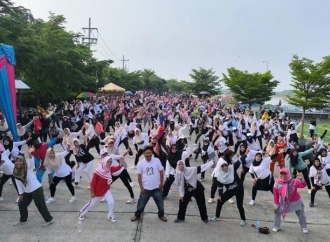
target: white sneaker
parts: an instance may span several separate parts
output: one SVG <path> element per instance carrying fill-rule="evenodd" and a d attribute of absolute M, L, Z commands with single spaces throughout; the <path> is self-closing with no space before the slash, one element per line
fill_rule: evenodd
<path fill-rule="evenodd" d="M 86 172 L 86 168 L 82 171 L 85 172 Z"/>
<path fill-rule="evenodd" d="M 250 205 L 252 206 L 255 205 L 255 201 L 253 200 L 251 200 L 249 204 Z"/>
<path fill-rule="evenodd" d="M 308 229 L 307 228 L 303 228 L 303 232 L 304 234 L 308 234 Z"/>
<path fill-rule="evenodd" d="M 102 156 L 98 155 L 98 159 L 102 158 L 100 157 Z"/>
<path fill-rule="evenodd" d="M 54 219 L 52 219 L 52 220 L 43 224 L 42 223 L 42 227 L 46 227 L 54 223 Z"/>
<path fill-rule="evenodd" d="M 84 220 L 84 216 L 80 215 L 79 214 L 78 220 L 80 221 Z"/>
<path fill-rule="evenodd" d="M 116 218 L 108 217 L 107 218 L 112 222 L 117 222 L 117 219 Z"/>
<path fill-rule="evenodd" d="M 132 182 L 130 182 L 130 186 L 133 187 L 134 187 L 134 183 Z"/>
<path fill-rule="evenodd" d="M 100 202 L 103 203 L 107 202 L 106 201 L 105 197 L 104 199 L 103 197 Z"/>
<path fill-rule="evenodd" d="M 3 201 L 4 200 L 3 197 L 0 197 L 0 201 Z"/>
<path fill-rule="evenodd" d="M 209 198 L 208 203 L 211 204 L 213 203 L 213 199 L 211 198 Z"/>
<path fill-rule="evenodd" d="M 48 204 L 52 203 L 56 201 L 55 198 L 49 197 L 46 202 L 46 204 Z"/>
<path fill-rule="evenodd" d="M 227 201 L 231 204 L 235 203 L 234 202 L 232 198 L 231 198 Z"/>
<path fill-rule="evenodd" d="M 13 182 L 11 181 L 9 181 L 9 185 L 13 185 Z"/>
<path fill-rule="evenodd" d="M 17 203 L 19 202 L 19 197 L 14 201 Z"/>
<path fill-rule="evenodd" d="M 27 223 L 27 221 L 23 222 L 19 221 L 14 223 L 13 222 L 13 226 L 25 225 L 23 224 Z"/>
<path fill-rule="evenodd" d="M 134 165 L 130 168 L 133 169 L 137 169 L 137 166 Z"/>
<path fill-rule="evenodd" d="M 194 146 L 197 146 L 197 143 L 194 143 Z"/>
<path fill-rule="evenodd" d="M 76 201 L 76 196 L 72 196 L 70 200 L 69 199 L 69 203 L 72 203 Z"/>
<path fill-rule="evenodd" d="M 135 156 L 131 155 L 128 157 L 132 158 Z"/>
<path fill-rule="evenodd" d="M 126 204 L 132 204 L 136 203 L 136 200 L 134 199 L 130 199 L 126 201 Z"/>
<path fill-rule="evenodd" d="M 311 194 L 311 189 L 308 189 L 308 193 Z"/>
<path fill-rule="evenodd" d="M 275 227 L 271 230 L 274 232 L 278 232 L 280 229 L 281 228 L 277 228 Z"/>

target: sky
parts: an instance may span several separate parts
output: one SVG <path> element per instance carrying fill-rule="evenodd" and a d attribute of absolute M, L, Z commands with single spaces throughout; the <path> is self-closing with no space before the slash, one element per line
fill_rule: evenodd
<path fill-rule="evenodd" d="M 92 47 L 94 54 L 99 60 L 110 59 L 114 60 L 113 67 L 122 67 L 123 54 L 129 61 L 124 63 L 129 71 L 141 70 L 145 68 L 154 70 L 160 77 L 167 79 L 174 79 L 190 81 L 189 75 L 192 69 L 204 68 L 208 69 L 212 68 L 221 79 L 223 73 L 227 74 L 227 68 L 233 67 L 250 72 L 264 72 L 268 69 L 280 83 L 275 91 L 280 91 L 290 89 L 291 78 L 289 64 L 293 54 L 311 59 L 317 62 L 321 61 L 324 56 L 329 55 L 330 39 L 329 25 L 330 21 L 330 1 L 326 0 L 313 1 L 309 0 L 93 0 L 13 0 L 16 4 L 30 9 L 35 18 L 47 19 L 50 12 L 63 15 L 67 18 L 66 30 L 83 33 L 82 27 L 87 27 L 91 17 L 91 27 L 98 28 L 99 33 L 94 33 L 98 38 L 98 44 Z"/>

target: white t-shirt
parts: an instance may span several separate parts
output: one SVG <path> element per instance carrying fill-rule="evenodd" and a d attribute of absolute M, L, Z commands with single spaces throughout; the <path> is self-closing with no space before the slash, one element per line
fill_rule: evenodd
<path fill-rule="evenodd" d="M 65 151 L 61 153 L 62 159 L 62 164 L 59 168 L 59 169 L 55 171 L 54 177 L 57 176 L 55 177 L 63 178 L 69 175 L 72 171 L 71 167 L 67 165 L 65 161 L 63 161 L 63 159 L 68 153 L 69 152 Z M 47 167 L 46 168 L 46 174 L 48 174 L 52 173 L 52 170 Z"/>
<path fill-rule="evenodd" d="M 263 179 L 267 178 L 270 174 L 269 168 L 268 167 L 271 162 L 272 161 L 270 157 L 267 157 L 262 160 L 260 165 L 258 166 L 253 166 L 253 164 L 250 166 L 249 173 L 254 174 L 257 176 L 257 179 Z"/>
<path fill-rule="evenodd" d="M 0 163 L 0 171 L 4 171 L 2 172 L 6 175 L 12 175 L 13 173 L 14 168 L 14 164 L 12 162 L 9 158 L 10 153 L 9 148 L 2 153 Z"/>
<path fill-rule="evenodd" d="M 22 182 L 16 179 L 15 179 L 18 190 L 20 195 L 21 195 L 24 193 L 30 193 L 41 187 L 41 185 L 39 181 L 37 179 L 33 171 L 34 167 L 34 158 L 30 159 L 29 158 L 26 160 L 27 164 L 27 179 L 26 177 L 27 183 L 25 187 Z"/>
<path fill-rule="evenodd" d="M 143 175 L 142 176 L 142 186 L 147 190 L 153 190 L 159 188 L 160 182 L 160 176 L 159 171 L 163 171 L 163 166 L 158 158 L 152 157 L 151 161 L 149 162 L 144 159 L 139 162 L 137 166 L 138 175 L 139 174 Z"/>

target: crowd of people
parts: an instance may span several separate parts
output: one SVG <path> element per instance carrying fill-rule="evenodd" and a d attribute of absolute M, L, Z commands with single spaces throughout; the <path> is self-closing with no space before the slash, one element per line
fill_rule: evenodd
<path fill-rule="evenodd" d="M 296 212 L 303 232 L 308 233 L 304 204 L 297 190 L 307 187 L 310 197 L 309 207 L 315 207 L 315 194 L 324 186 L 330 198 L 330 160 L 329 145 L 324 145 L 322 139 L 326 132 L 320 137 L 314 133 L 316 122 L 311 123 L 311 141 L 303 145 L 298 142 L 297 129 L 301 123 L 287 123 L 285 112 L 262 111 L 259 119 L 255 113 L 242 108 L 239 104 L 229 108 L 221 100 L 169 94 L 162 96 L 150 93 L 140 95 L 107 98 L 101 97 L 94 101 L 83 101 L 63 102 L 61 123 L 54 112 L 57 107 L 51 104 L 38 115 L 29 119 L 25 112 L 18 117 L 17 130 L 19 141 L 13 140 L 4 116 L 0 116 L 0 132 L 2 136 L 0 172 L 0 201 L 3 201 L 2 188 L 10 178 L 18 194 L 17 201 L 20 213 L 20 219 L 15 225 L 23 224 L 27 221 L 29 204 L 33 199 L 45 221 L 44 226 L 51 225 L 54 221 L 47 208 L 47 204 L 55 202 L 56 188 L 60 181 L 64 181 L 71 195 L 69 202 L 76 202 L 75 188 L 80 182 L 82 171 L 85 170 L 91 199 L 79 212 L 78 220 L 83 220 L 86 213 L 92 209 L 99 201 L 108 203 L 108 218 L 112 223 L 117 221 L 114 211 L 114 199 L 110 189 L 115 181 L 120 178 L 130 194 L 126 204 L 137 204 L 137 209 L 131 221 L 139 220 L 150 197 L 153 197 L 158 208 L 158 217 L 166 223 L 164 204 L 174 183 L 178 188 L 180 197 L 177 217 L 174 223 L 184 222 L 187 207 L 193 196 L 196 200 L 201 218 L 204 223 L 220 221 L 222 206 L 227 202 L 233 203 L 235 197 L 240 217 L 240 226 L 246 225 L 246 217 L 243 205 L 245 192 L 244 184 L 248 172 L 253 180 L 249 206 L 257 204 L 257 191 L 271 191 L 274 201 L 274 232 L 280 230 L 281 219 L 289 212 Z M 134 162 L 130 168 L 137 170 L 140 191 L 139 200 L 135 198 L 132 181 L 125 156 L 134 157 Z M 206 179 L 204 172 L 212 168 L 211 191 L 210 196 L 206 200 L 203 183 Z M 208 218 L 206 202 L 213 203 L 217 192 L 215 216 Z M 42 182 L 46 172 L 51 195 L 45 200 Z M 203 164 L 196 167 L 191 165 L 200 155 Z M 92 155 L 89 150 L 95 147 L 98 158 Z M 119 147 L 123 144 L 126 152 L 120 155 Z M 54 145 L 59 145 L 63 152 L 55 152 Z M 21 152 L 23 145 L 27 145 L 27 153 Z M 279 167 L 279 172 L 275 172 L 276 163 Z M 95 162 L 98 167 L 93 171 Z"/>

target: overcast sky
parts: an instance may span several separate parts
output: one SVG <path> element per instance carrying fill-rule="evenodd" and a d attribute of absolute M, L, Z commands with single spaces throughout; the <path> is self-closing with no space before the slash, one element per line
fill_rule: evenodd
<path fill-rule="evenodd" d="M 88 27 L 88 17 L 92 18 L 92 26 L 99 29 L 99 42 L 93 49 L 98 60 L 111 59 L 115 61 L 113 67 L 122 67 L 121 60 L 123 55 L 130 60 L 126 64 L 129 71 L 140 70 L 144 68 L 155 70 L 158 75 L 166 79 L 175 78 L 179 80 L 190 80 L 189 74 L 193 68 L 213 68 L 220 78 L 229 66 L 252 72 L 265 72 L 268 64 L 269 69 L 280 83 L 276 91 L 290 89 L 290 71 L 288 65 L 293 54 L 319 61 L 325 56 L 329 54 L 330 40 L 329 24 L 330 20 L 330 1 L 326 0 L 313 1 L 309 0 L 93 0 L 14 0 L 12 1 L 31 10 L 35 18 L 47 19 L 49 11 L 66 16 L 67 21 L 66 28 L 75 32 L 82 32 L 82 27 Z"/>

